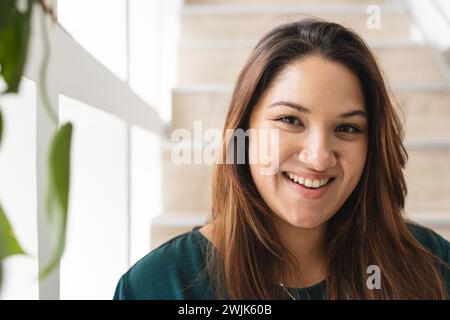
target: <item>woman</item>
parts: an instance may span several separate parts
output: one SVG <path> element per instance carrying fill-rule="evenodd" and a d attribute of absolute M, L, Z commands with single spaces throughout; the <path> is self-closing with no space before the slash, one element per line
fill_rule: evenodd
<path fill-rule="evenodd" d="M 402 127 L 390 100 L 377 62 L 364 42 L 353 32 L 337 24 L 310 19 L 279 26 L 263 37 L 252 52 L 238 79 L 225 123 L 225 129 L 241 129 L 255 132 L 245 144 L 245 163 L 223 161 L 232 154 L 235 161 L 238 153 L 234 137 L 223 135 L 221 161 L 214 169 L 212 213 L 209 223 L 171 240 L 144 257 L 121 278 L 115 293 L 115 299 L 442 299 L 450 297 L 450 243 L 429 229 L 405 221 L 403 215 L 407 189 L 402 170 L 406 165 L 407 154 L 404 148 Z M 276 141 L 278 151 L 269 155 L 272 165 L 276 160 L 277 168 L 272 174 L 263 173 L 268 164 L 259 160 L 260 141 Z M 277 141 L 267 139 L 267 132 L 276 132 Z"/>

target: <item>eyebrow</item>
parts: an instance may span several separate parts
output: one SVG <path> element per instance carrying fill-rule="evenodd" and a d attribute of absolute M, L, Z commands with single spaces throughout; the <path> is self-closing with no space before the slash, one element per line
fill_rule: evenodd
<path fill-rule="evenodd" d="M 287 101 L 278 101 L 269 105 L 269 108 L 277 106 L 285 106 L 293 108 L 302 113 L 305 113 L 310 114 L 311 112 L 309 109 L 299 104 Z M 340 118 L 349 118 L 355 116 L 361 116 L 367 118 L 367 115 L 365 111 L 361 110 L 356 110 L 348 112 L 339 115 Z"/>

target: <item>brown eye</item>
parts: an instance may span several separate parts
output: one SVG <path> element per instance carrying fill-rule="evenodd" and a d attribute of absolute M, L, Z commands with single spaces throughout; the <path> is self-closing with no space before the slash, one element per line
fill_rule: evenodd
<path fill-rule="evenodd" d="M 279 121 L 280 121 L 287 124 L 292 125 L 301 125 L 301 123 L 298 118 L 291 116 L 284 116 L 279 119 Z"/>
<path fill-rule="evenodd" d="M 337 131 L 343 133 L 350 133 L 348 134 L 358 133 L 362 131 L 356 127 L 352 125 L 343 125 L 339 127 L 338 127 Z M 343 130 L 340 130 L 341 129 Z"/>

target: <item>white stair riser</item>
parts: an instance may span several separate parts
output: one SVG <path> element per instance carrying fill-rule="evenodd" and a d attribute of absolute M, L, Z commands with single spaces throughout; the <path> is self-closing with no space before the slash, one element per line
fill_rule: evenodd
<path fill-rule="evenodd" d="M 234 83 L 237 79 L 238 75 L 250 53 L 251 49 L 246 47 L 230 48 L 208 48 L 184 47 L 179 49 L 179 68 L 178 80 L 180 84 L 211 83 Z M 441 84 L 445 83 L 445 79 L 439 68 L 430 49 L 422 47 L 410 47 L 384 48 L 376 48 L 375 52 L 383 70 L 384 70 L 388 80 L 392 84 L 410 85 L 429 84 Z"/>
<path fill-rule="evenodd" d="M 401 118 L 405 118 L 405 126 L 406 138 L 410 141 L 414 141 L 418 142 L 425 141 L 450 141 L 450 91 L 445 91 L 441 92 L 405 92 L 394 94 L 404 114 Z"/>
<path fill-rule="evenodd" d="M 186 14 L 182 16 L 182 41 L 206 41 L 229 40 L 250 41 L 255 42 L 263 36 L 267 32 L 277 25 L 298 20 L 310 15 L 293 14 L 287 15 L 224 15 L 216 14 L 212 15 L 202 14 Z M 411 21 L 407 15 L 399 13 L 394 13 L 390 14 L 383 14 L 379 28 L 368 28 L 367 21 L 369 15 L 359 14 L 323 14 L 319 17 L 325 20 L 341 24 L 352 29 L 365 39 L 370 40 L 383 39 L 409 39 L 411 35 Z"/>
<path fill-rule="evenodd" d="M 406 206 L 406 211 L 427 213 L 428 212 L 438 212 L 440 211 L 450 213 L 450 151 L 415 150 L 409 152 L 409 162 L 405 174 L 408 187 L 408 196 Z"/>
<path fill-rule="evenodd" d="M 204 164 L 183 164 L 177 165 L 172 162 L 171 157 L 171 152 L 164 153 L 163 172 L 163 205 L 164 211 L 176 211 L 197 210 L 204 211 L 210 207 L 211 191 L 211 184 L 212 166 Z"/>

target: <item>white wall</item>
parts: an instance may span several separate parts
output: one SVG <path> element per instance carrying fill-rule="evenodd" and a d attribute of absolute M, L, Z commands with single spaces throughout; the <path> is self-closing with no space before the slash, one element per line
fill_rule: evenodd
<path fill-rule="evenodd" d="M 36 85 L 32 80 L 22 79 L 19 95 L 4 95 L 0 100 L 1 111 L 3 116 L 4 128 L 4 133 L 0 147 L 0 202 L 22 247 L 29 254 L 25 256 L 11 256 L 4 260 L 4 274 L 0 299 L 38 299 L 37 266 L 37 256 L 38 252 L 37 241 L 36 190 L 35 166 L 36 162 L 36 140 L 35 136 L 36 128 Z"/>

